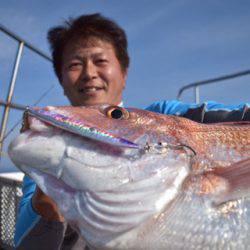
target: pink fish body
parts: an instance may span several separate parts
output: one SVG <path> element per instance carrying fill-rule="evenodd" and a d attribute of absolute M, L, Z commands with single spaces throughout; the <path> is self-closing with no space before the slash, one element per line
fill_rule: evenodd
<path fill-rule="evenodd" d="M 54 199 L 65 217 L 78 231 L 84 238 L 90 248 L 98 249 L 246 249 L 250 244 L 250 190 L 250 123 L 199 124 L 183 118 L 157 114 L 148 111 L 131 108 L 127 109 L 108 105 L 101 105 L 90 107 L 48 107 L 40 109 L 30 109 L 25 115 L 23 131 L 10 145 L 9 154 L 14 163 L 37 183 L 43 191 Z"/>

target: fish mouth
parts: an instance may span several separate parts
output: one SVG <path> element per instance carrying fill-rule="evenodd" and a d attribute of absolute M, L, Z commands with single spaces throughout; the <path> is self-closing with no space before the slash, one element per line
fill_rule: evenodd
<path fill-rule="evenodd" d="M 71 116 L 67 116 L 58 112 L 52 107 L 48 108 L 49 107 L 37 110 L 31 108 L 27 109 L 28 114 L 54 127 L 70 132 L 74 134 L 101 142 L 110 144 L 114 146 L 139 149 L 139 145 L 131 141 L 121 137 L 119 137 L 108 132 L 92 126 L 83 120 L 75 119 Z"/>

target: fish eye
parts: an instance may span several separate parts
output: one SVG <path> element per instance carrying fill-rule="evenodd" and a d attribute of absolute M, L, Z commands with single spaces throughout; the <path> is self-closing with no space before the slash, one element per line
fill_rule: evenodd
<path fill-rule="evenodd" d="M 129 112 L 125 109 L 120 107 L 112 106 L 107 108 L 106 113 L 107 117 L 114 119 L 127 119 L 129 116 Z"/>

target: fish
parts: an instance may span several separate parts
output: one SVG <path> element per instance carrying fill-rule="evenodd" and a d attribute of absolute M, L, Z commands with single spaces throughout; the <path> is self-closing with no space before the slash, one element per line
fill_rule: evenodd
<path fill-rule="evenodd" d="M 105 104 L 100 105 L 75 107 L 70 106 L 29 108 L 25 111 L 21 133 L 10 143 L 8 151 L 10 158 L 18 168 L 32 178 L 41 189 L 55 201 L 66 220 L 84 239 L 90 249 L 248 249 L 250 241 L 250 122 L 229 122 L 214 124 L 200 124 L 182 117 L 171 116 L 134 108 L 126 108 Z"/>

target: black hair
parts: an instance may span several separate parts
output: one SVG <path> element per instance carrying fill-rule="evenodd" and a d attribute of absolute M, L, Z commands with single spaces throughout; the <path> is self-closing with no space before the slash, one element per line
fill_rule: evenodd
<path fill-rule="evenodd" d="M 61 78 L 62 58 L 65 47 L 70 41 L 75 40 L 82 38 L 87 40 L 92 37 L 94 37 L 112 44 L 114 48 L 116 56 L 120 64 L 121 68 L 124 72 L 128 69 L 129 65 L 129 57 L 127 49 L 128 45 L 127 42 L 127 38 L 124 30 L 116 23 L 112 20 L 103 16 L 97 12 L 96 14 L 82 15 L 76 18 L 69 18 L 69 20 L 65 21 L 64 25 L 51 28 L 48 32 L 48 39 L 52 53 L 52 55 L 54 70 L 60 82 Z"/>

